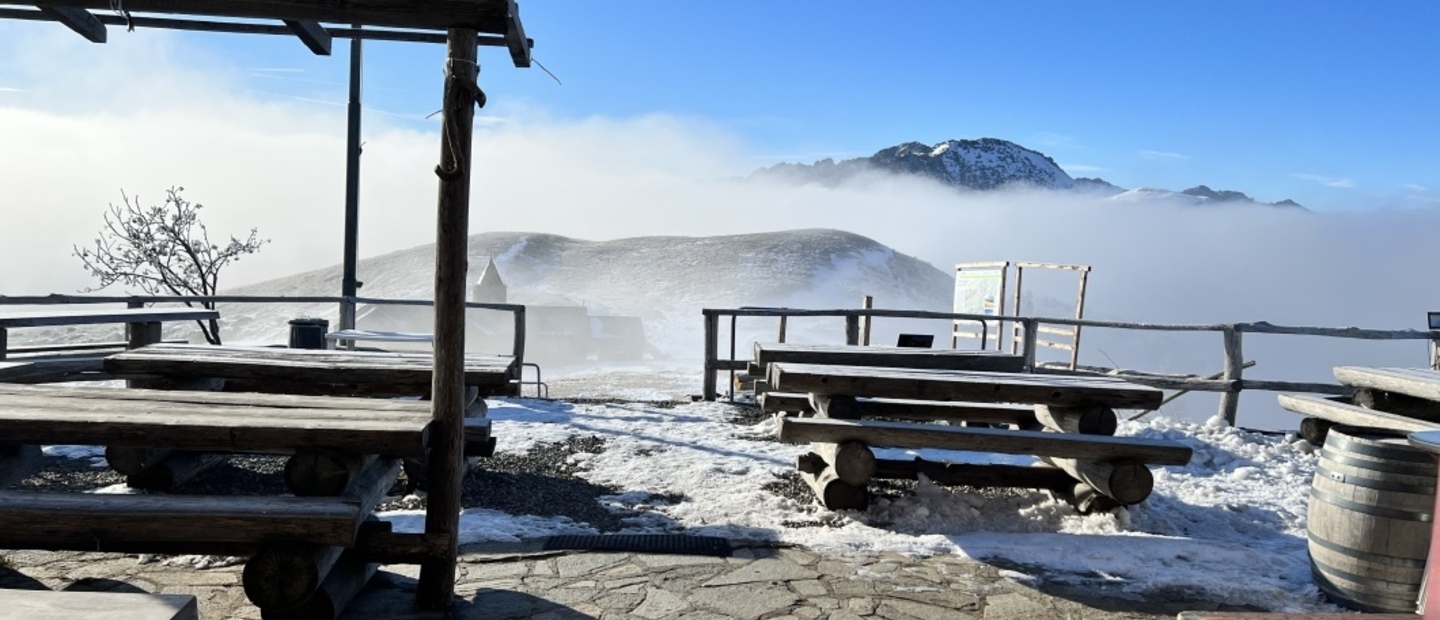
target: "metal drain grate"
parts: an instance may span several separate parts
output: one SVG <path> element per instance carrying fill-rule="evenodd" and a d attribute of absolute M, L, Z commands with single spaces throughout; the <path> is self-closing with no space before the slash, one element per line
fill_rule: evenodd
<path fill-rule="evenodd" d="M 726 557 L 731 556 L 731 550 L 728 540 L 724 538 L 686 535 L 620 535 L 562 535 L 549 537 L 544 545 L 543 550 L 583 550 L 661 553 Z"/>

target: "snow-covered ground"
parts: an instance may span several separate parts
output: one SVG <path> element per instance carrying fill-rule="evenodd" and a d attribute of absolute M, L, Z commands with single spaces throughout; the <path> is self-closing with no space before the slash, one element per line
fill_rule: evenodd
<path fill-rule="evenodd" d="M 685 531 L 734 539 L 796 543 L 834 554 L 892 551 L 909 554 L 955 554 L 1002 564 L 1020 579 L 1056 583 L 1099 583 L 1137 597 L 1180 597 L 1290 611 L 1338 609 L 1324 602 L 1311 580 L 1305 541 L 1307 496 L 1316 458 L 1312 445 L 1294 436 L 1254 433 L 1217 424 L 1197 424 L 1157 417 L 1122 423 L 1118 434 L 1174 440 L 1194 448 L 1192 463 L 1183 467 L 1155 467 L 1155 493 L 1141 505 L 1086 517 L 1040 491 L 979 495 L 921 482 L 917 494 L 875 501 L 867 511 L 830 512 L 762 489 L 794 466 L 795 458 L 809 448 L 774 442 L 775 420 L 748 425 L 733 422 L 741 409 L 726 402 L 693 402 L 670 407 L 641 403 L 584 404 L 530 399 L 494 399 L 490 411 L 499 452 L 516 452 L 574 435 L 603 437 L 608 445 L 601 454 L 579 453 L 585 479 L 622 490 L 601 500 L 611 506 L 639 511 L 627 524 L 627 533 Z M 463 517 L 463 542 L 508 541 L 561 533 L 595 533 L 589 526 L 564 519 L 509 515 L 487 510 L 469 510 Z M 972 462 L 1026 463 L 1028 457 L 925 451 L 925 458 Z M 424 520 L 418 513 L 396 512 L 383 515 L 402 530 L 419 531 Z M 663 497 L 684 494 L 675 504 Z"/>

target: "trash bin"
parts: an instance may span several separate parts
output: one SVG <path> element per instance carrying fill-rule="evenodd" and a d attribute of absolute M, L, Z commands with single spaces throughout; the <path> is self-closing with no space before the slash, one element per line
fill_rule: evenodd
<path fill-rule="evenodd" d="M 289 320 L 289 348 L 300 349 L 327 349 L 325 336 L 328 332 L 328 320 L 321 318 L 309 318 L 304 317 Z"/>

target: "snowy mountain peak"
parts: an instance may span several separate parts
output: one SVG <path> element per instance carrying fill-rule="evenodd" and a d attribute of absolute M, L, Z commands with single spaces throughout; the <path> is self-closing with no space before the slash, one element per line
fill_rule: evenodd
<path fill-rule="evenodd" d="M 758 170 L 753 176 L 766 177 L 780 177 L 802 182 L 818 182 L 832 186 L 867 171 L 881 171 L 927 177 L 953 187 L 974 190 L 990 190 L 1013 186 L 1026 186 L 1047 189 L 1071 189 L 1076 182 L 1048 156 L 1009 141 L 993 138 L 982 138 L 974 140 L 948 140 L 932 145 L 916 142 L 909 142 L 883 149 L 868 157 L 844 160 L 837 163 L 829 159 L 821 160 L 812 165 L 784 163 Z"/>

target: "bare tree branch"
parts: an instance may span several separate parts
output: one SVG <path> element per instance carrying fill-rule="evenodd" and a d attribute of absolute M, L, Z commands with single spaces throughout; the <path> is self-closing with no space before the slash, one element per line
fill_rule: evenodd
<path fill-rule="evenodd" d="M 104 224 L 92 248 L 74 247 L 74 253 L 90 273 L 99 280 L 99 286 L 85 290 L 94 291 L 118 284 L 138 287 L 149 295 L 165 293 L 183 296 L 212 296 L 218 293 L 219 274 L 224 267 L 246 255 L 256 253 L 269 239 L 259 239 L 257 229 L 252 229 L 244 240 L 231 236 L 228 244 L 223 247 L 210 241 L 208 227 L 200 220 L 199 211 L 204 206 L 182 198 L 183 186 L 168 189 L 164 206 L 142 207 L 138 196 L 133 199 L 122 191 L 122 205 L 111 204 L 104 215 Z M 207 342 L 220 345 L 219 324 L 213 321 L 198 322 Z M 214 309 L 214 302 L 196 302 L 208 309 Z"/>

